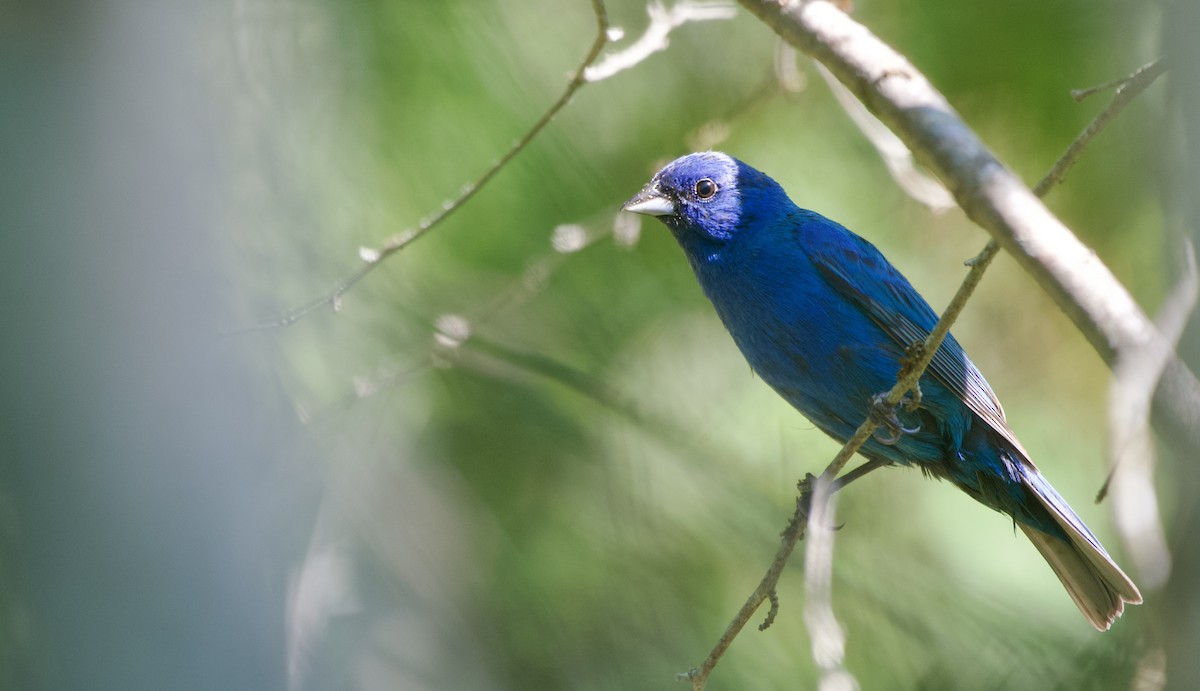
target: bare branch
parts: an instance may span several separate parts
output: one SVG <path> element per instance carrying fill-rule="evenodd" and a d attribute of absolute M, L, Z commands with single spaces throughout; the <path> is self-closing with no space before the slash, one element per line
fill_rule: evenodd
<path fill-rule="evenodd" d="M 822 671 L 817 688 L 821 691 L 852 691 L 858 688 L 857 682 L 844 666 L 846 634 L 836 618 L 832 605 L 833 536 L 836 511 L 836 498 L 831 494 L 832 483 L 819 479 L 814 484 L 812 505 L 808 520 L 808 539 L 805 552 L 805 598 L 804 619 L 809 632 L 812 657 Z"/>
<path fill-rule="evenodd" d="M 1106 266 L 1051 213 L 1012 172 L 1003 166 L 956 114 L 939 92 L 904 58 L 826 0 L 781 3 L 775 0 L 738 0 L 787 41 L 823 64 L 913 151 L 916 158 L 948 185 L 961 207 L 1031 274 L 1072 320 L 1106 362 L 1113 363 L 1121 351 L 1140 349 L 1160 337 L 1151 321 Z M 1200 448 L 1200 383 L 1186 365 L 1174 357 L 1156 392 L 1155 425 L 1171 433 L 1166 435 L 1184 458 Z"/>
<path fill-rule="evenodd" d="M 1099 85 L 1083 89 L 1071 90 L 1071 96 L 1077 101 L 1081 101 L 1094 94 L 1116 87 L 1124 87 L 1131 82 L 1147 78 L 1145 73 L 1153 73 L 1153 76 L 1148 77 L 1148 83 L 1153 81 L 1167 69 L 1163 58 L 1159 58 L 1145 65 L 1129 75 L 1103 83 Z"/>
<path fill-rule="evenodd" d="M 693 691 L 703 691 L 709 676 L 716 665 L 761 604 L 770 599 L 775 610 L 776 597 L 775 587 L 798 541 L 803 537 L 807 524 L 806 518 L 807 506 L 810 499 L 811 482 L 805 481 L 793 515 L 781 537 L 780 546 L 769 568 L 757 587 L 737 613 L 703 663 L 688 672 L 677 675 L 678 680 L 692 682 Z M 774 616 L 770 616 L 762 628 L 767 627 Z"/>
<path fill-rule="evenodd" d="M 1114 521 L 1125 548 L 1135 563 L 1144 586 L 1152 589 L 1162 587 L 1171 571 L 1171 558 L 1161 520 L 1157 491 L 1154 486 L 1154 472 L 1157 457 L 1149 422 L 1153 394 L 1172 356 L 1200 294 L 1200 285 L 1194 251 L 1190 242 L 1185 242 L 1186 269 L 1183 276 L 1166 300 L 1156 320 L 1164 339 L 1141 351 L 1123 353 L 1114 366 L 1109 398 L 1109 441 L 1110 473 L 1096 499 L 1102 501 L 1111 484 L 1113 491 L 1113 510 Z"/>
<path fill-rule="evenodd" d="M 1114 82 L 1117 86 L 1116 93 L 1107 107 L 1088 126 L 1060 158 L 1050 173 L 1033 190 L 1036 195 L 1043 196 L 1048 189 L 1063 180 L 1067 172 L 1079 155 L 1095 136 L 1100 132 L 1136 97 L 1166 71 L 1166 63 L 1160 58 L 1140 68 L 1130 75 Z M 1095 87 L 1096 91 L 1102 87 Z"/>
<path fill-rule="evenodd" d="M 758 630 L 764 630 L 772 624 L 779 607 L 776 586 L 785 566 L 800 539 L 804 538 L 808 522 L 808 515 L 813 498 L 813 489 L 820 480 L 810 474 L 799 483 L 800 496 L 796 499 L 796 507 L 787 526 L 781 535 L 780 545 L 771 564 L 756 588 L 743 604 L 709 654 L 701 665 L 677 676 L 680 681 L 691 681 L 694 691 L 704 691 L 708 678 L 732 643 L 763 602 L 770 601 L 771 607 L 767 617 Z M 878 468 L 884 467 L 884 462 L 868 461 L 858 468 L 826 484 L 829 488 L 826 497 L 836 493 L 855 480 Z"/>
<path fill-rule="evenodd" d="M 780 4 L 764 0 L 740 0 L 785 39 L 822 63 L 907 144 L 919 160 L 946 182 L 967 214 L 988 230 L 1035 275 L 1081 325 L 1109 361 L 1117 347 L 1126 341 L 1145 342 L 1153 326 L 1111 274 L 991 153 L 954 112 L 942 95 L 904 58 L 826 0 Z M 1103 299 L 1076 295 L 1094 285 L 1105 285 Z"/>
<path fill-rule="evenodd" d="M 390 256 L 406 247 L 436 227 L 469 201 L 477 192 L 485 186 L 538 135 L 569 102 L 577 91 L 587 83 L 585 72 L 598 58 L 609 37 L 609 27 L 606 8 L 602 0 L 591 0 L 597 31 L 591 46 L 559 97 L 527 131 L 494 163 L 477 178 L 463 187 L 458 196 L 443 203 L 440 209 L 420 221 L 417 226 L 398 233 L 385 240 L 379 248 L 360 248 L 359 255 L 363 265 L 340 281 L 326 294 L 280 315 L 273 319 L 230 332 L 238 333 L 289 326 L 314 311 L 328 305 L 339 310 L 342 297 L 361 280 Z"/>
<path fill-rule="evenodd" d="M 732 19 L 736 14 L 736 9 L 731 3 L 718 1 L 712 2 L 700 2 L 684 0 L 667 9 L 659 2 L 651 2 L 646 8 L 651 21 L 642 36 L 632 44 L 619 52 L 609 54 L 599 63 L 586 69 L 583 74 L 585 82 L 596 82 L 609 78 L 622 71 L 632 68 L 652 55 L 667 49 L 669 45 L 669 35 L 672 30 L 689 22 Z M 619 40 L 619 30 L 613 29 L 614 36 L 611 40 Z"/>

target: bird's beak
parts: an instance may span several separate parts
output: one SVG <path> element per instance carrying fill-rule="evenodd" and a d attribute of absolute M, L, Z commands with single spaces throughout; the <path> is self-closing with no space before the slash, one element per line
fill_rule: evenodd
<path fill-rule="evenodd" d="M 668 197 L 661 192 L 657 184 L 650 183 L 622 206 L 625 211 L 656 217 L 676 214 L 676 204 Z"/>

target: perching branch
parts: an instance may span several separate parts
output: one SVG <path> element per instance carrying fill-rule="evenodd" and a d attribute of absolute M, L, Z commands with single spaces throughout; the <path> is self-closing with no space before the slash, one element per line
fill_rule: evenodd
<path fill-rule="evenodd" d="M 385 240 L 378 249 L 364 247 L 359 249 L 359 257 L 363 264 L 356 270 L 342 279 L 327 293 L 307 303 L 287 311 L 275 318 L 235 331 L 236 333 L 289 326 L 319 308 L 330 306 L 337 310 L 344 295 L 386 259 L 409 245 L 436 227 L 469 201 L 477 192 L 485 186 L 539 134 L 570 101 L 577 91 L 589 81 L 585 73 L 596 61 L 609 39 L 609 25 L 604 0 L 591 0 L 596 22 L 596 35 L 590 48 L 559 97 L 527 131 L 494 163 L 477 178 L 463 187 L 458 196 L 443 203 L 439 210 L 419 221 L 416 227 L 405 230 Z"/>
<path fill-rule="evenodd" d="M 797 508 L 782 535 L 781 544 L 767 572 L 701 666 L 681 675 L 681 679 L 692 681 L 693 691 L 702 691 L 712 670 L 760 605 L 769 599 L 773 605 L 761 630 L 773 621 L 778 606 L 775 594 L 778 580 L 798 541 L 805 537 L 806 513 L 812 506 L 812 515 L 819 515 L 818 504 L 855 479 L 883 465 L 873 460 L 839 478 L 840 471 L 876 431 L 878 423 L 870 416 L 860 426 L 818 478 L 810 477 L 801 483 L 801 496 L 797 501 Z M 885 408 L 899 405 L 915 387 L 1000 248 L 994 237 L 977 256 L 967 262 L 970 270 L 932 331 L 900 370 L 897 383 L 878 403 Z M 1040 198 L 1062 180 L 1089 144 L 1133 98 L 1162 73 L 1150 70 L 1148 65 L 1122 81 L 1111 103 L 1072 143 L 1035 187 L 1033 193 Z M 843 674 L 852 681 L 848 674 L 837 665 L 823 667 L 826 674 Z M 818 492 L 813 489 L 824 487 L 829 490 Z"/>

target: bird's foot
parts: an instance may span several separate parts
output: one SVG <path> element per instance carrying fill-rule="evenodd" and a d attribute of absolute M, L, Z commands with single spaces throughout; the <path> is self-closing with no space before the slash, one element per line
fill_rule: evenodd
<path fill-rule="evenodd" d="M 911 366 L 911 364 L 919 359 L 924 351 L 924 341 L 916 341 L 909 344 L 905 347 L 905 352 L 903 358 L 904 364 L 907 366 Z"/>
<path fill-rule="evenodd" d="M 921 340 L 909 344 L 905 349 L 901 362 L 901 368 L 897 379 L 905 378 L 921 359 L 925 351 L 925 344 Z M 912 412 L 920 407 L 922 396 L 919 380 L 913 387 L 903 402 L 906 410 Z"/>
<path fill-rule="evenodd" d="M 910 428 L 904 426 L 900 421 L 896 413 L 897 406 L 888 403 L 885 394 L 877 394 L 871 398 L 871 417 L 881 429 L 876 431 L 873 436 L 876 441 L 885 445 L 894 445 L 900 440 L 903 434 L 914 434 L 920 431 L 920 425 Z M 903 403 L 907 410 L 915 410 L 919 404 L 920 396 L 919 389 L 914 389 L 912 396 L 907 398 Z"/>
<path fill-rule="evenodd" d="M 903 407 L 909 412 L 914 412 L 920 408 L 922 400 L 922 392 L 919 380 L 902 400 Z"/>

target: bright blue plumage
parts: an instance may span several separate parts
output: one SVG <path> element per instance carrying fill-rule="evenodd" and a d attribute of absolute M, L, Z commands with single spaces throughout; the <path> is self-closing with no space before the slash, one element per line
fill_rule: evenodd
<path fill-rule="evenodd" d="M 871 398 L 893 387 L 907 347 L 924 339 L 938 316 L 908 282 L 871 244 L 824 216 L 797 207 L 773 179 L 723 153 L 707 152 L 685 156 L 664 167 L 624 208 L 660 218 L 674 234 L 708 298 L 756 374 L 827 434 L 843 442 L 871 412 Z M 1106 630 L 1127 602 L 1141 602 L 1141 595 L 1061 497 L 1039 473 L 1007 424 L 996 396 L 954 338 L 948 336 L 921 381 L 921 404 L 915 411 L 899 410 L 894 430 L 877 433 L 860 451 L 867 459 L 917 467 L 930 476 L 948 480 L 985 505 L 1011 515 L 1051 565 L 1085 616 L 1098 628 Z"/>

